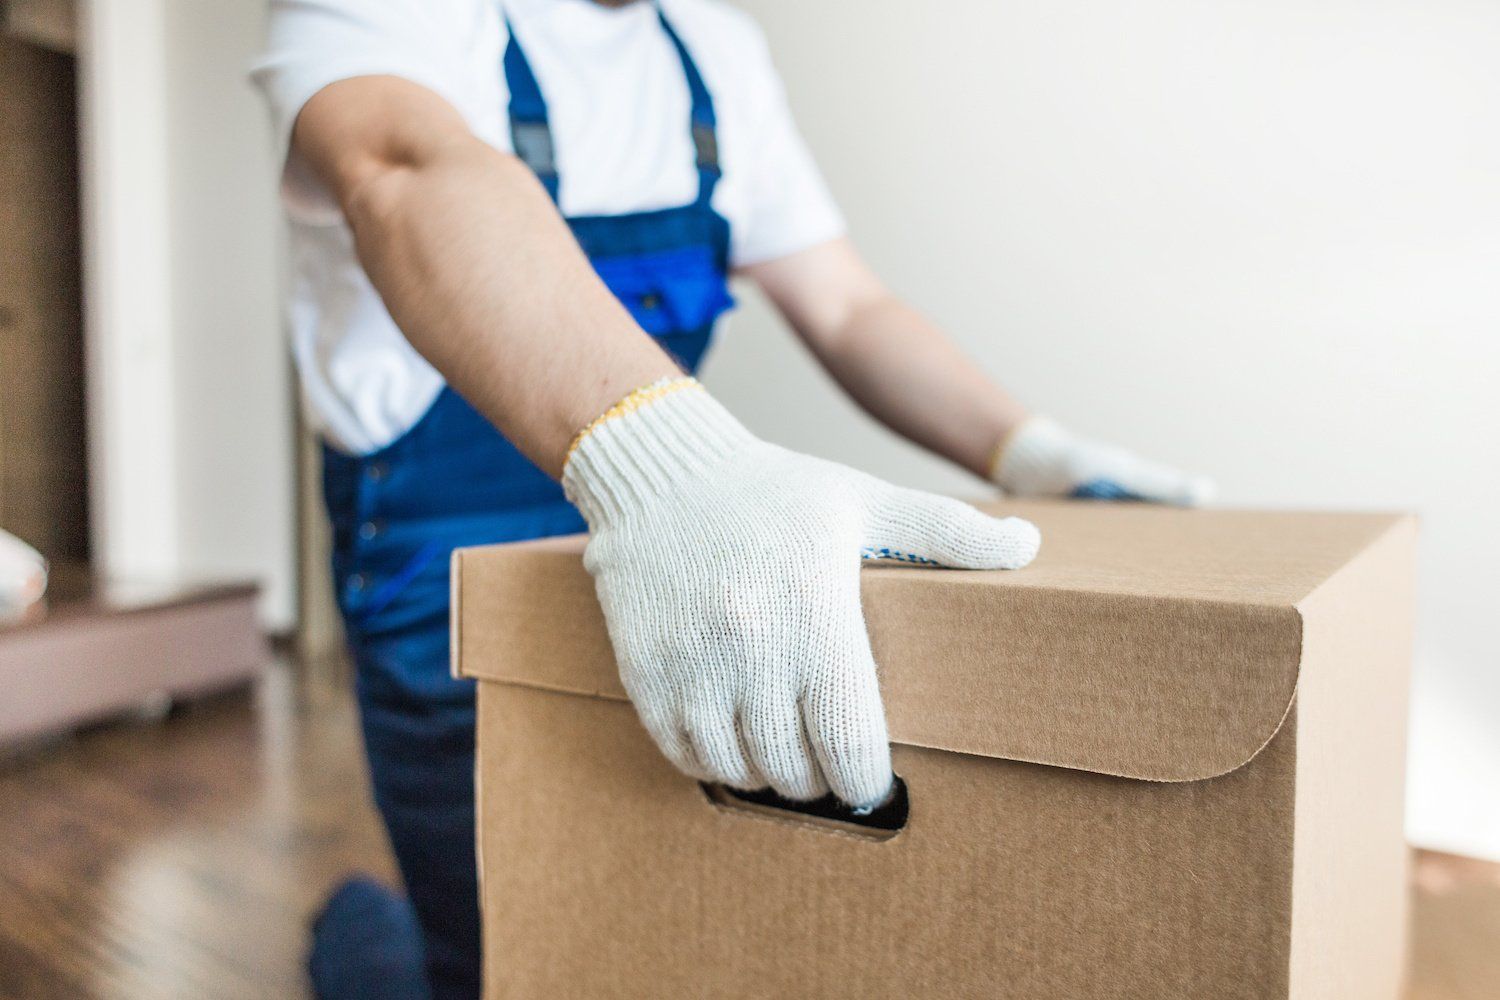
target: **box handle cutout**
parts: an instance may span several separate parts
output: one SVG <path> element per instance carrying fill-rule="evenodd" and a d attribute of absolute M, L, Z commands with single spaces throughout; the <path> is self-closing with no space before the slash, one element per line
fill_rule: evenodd
<path fill-rule="evenodd" d="M 877 840 L 889 840 L 905 827 L 909 813 L 909 796 L 906 784 L 899 776 L 893 776 L 893 792 L 885 803 L 866 813 L 858 812 L 831 794 L 809 801 L 790 800 L 769 789 L 746 791 L 715 784 L 701 784 L 708 798 L 718 806 L 750 813 L 760 813 L 768 818 L 808 820 L 843 832 Z"/>

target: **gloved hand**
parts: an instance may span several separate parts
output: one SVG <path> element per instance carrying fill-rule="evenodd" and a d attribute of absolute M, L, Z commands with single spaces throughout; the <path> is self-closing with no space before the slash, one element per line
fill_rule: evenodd
<path fill-rule="evenodd" d="M 1147 501 L 1181 506 L 1198 506 L 1212 497 L 1212 480 L 1141 459 L 1128 450 L 1081 439 L 1046 417 L 1032 417 L 1025 421 L 1001 443 L 991 469 L 990 480 L 1010 494 L 1018 496 L 1051 496 L 1096 499 Z"/>
<path fill-rule="evenodd" d="M 854 807 L 872 807 L 886 798 L 892 779 L 886 724 L 860 603 L 860 558 L 890 558 L 962 568 L 1019 568 L 1035 557 L 1041 539 L 1034 525 L 1016 518 L 994 519 L 961 502 L 895 486 L 840 465 L 786 450 L 755 438 L 693 380 L 681 377 L 638 390 L 589 426 L 573 445 L 562 483 L 592 528 L 584 563 L 594 578 L 625 688 L 649 734 L 677 768 L 696 778 L 750 790 L 770 786 L 787 798 L 814 799 L 830 791 Z"/>

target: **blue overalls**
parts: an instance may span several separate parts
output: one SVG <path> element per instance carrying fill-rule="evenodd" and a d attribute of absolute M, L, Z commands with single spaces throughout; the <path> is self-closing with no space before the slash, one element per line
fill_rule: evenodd
<path fill-rule="evenodd" d="M 445 386 L 423 419 L 394 443 L 370 455 L 354 457 L 325 448 L 324 493 L 334 530 L 333 574 L 351 653 L 357 668 L 357 691 L 374 792 L 424 937 L 428 975 L 436 999 L 480 995 L 473 788 L 474 696 L 472 685 L 449 674 L 449 555 L 453 548 L 585 531 L 585 524 L 557 484 L 524 457 L 455 392 Z M 690 127 L 698 177 L 697 198 L 681 207 L 624 215 L 567 218 L 567 223 L 601 278 L 640 325 L 688 370 L 695 370 L 709 343 L 714 320 L 733 304 L 726 285 L 730 226 L 710 205 L 720 175 L 713 101 L 686 47 L 663 15 L 660 23 L 680 58 L 691 96 Z M 546 101 L 513 30 L 503 60 L 514 149 L 556 201 L 559 187 Z"/>

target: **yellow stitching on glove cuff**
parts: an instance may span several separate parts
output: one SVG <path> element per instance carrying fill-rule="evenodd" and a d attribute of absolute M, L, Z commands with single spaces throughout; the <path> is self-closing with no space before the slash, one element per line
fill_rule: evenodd
<path fill-rule="evenodd" d="M 632 391 L 595 418 L 574 437 L 565 455 L 565 466 L 585 439 L 600 426 L 613 419 L 626 415 L 677 391 L 692 388 L 702 388 L 697 380 L 690 376 L 669 376 Z"/>
<path fill-rule="evenodd" d="M 1025 419 L 1009 429 L 997 440 L 990 453 L 986 467 L 986 478 L 989 482 L 998 484 L 1001 464 L 1007 450 L 1016 437 L 1017 433 L 1026 422 Z"/>

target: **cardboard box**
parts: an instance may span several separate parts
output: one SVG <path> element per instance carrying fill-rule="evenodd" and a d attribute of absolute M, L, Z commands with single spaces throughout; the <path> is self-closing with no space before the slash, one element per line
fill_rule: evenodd
<path fill-rule="evenodd" d="M 455 668 L 479 681 L 478 778 L 487 998 L 1067 998 L 1311 998 L 1395 1000 L 1402 978 L 1406 890 L 1401 805 L 1415 523 L 1403 516 L 1180 511 L 1125 505 L 1004 504 L 1042 527 L 1045 545 L 1033 567 L 1012 574 L 875 566 L 864 571 L 863 597 L 909 812 L 899 832 L 871 830 L 711 795 L 660 757 L 624 697 L 578 538 L 463 551 L 455 557 Z"/>

